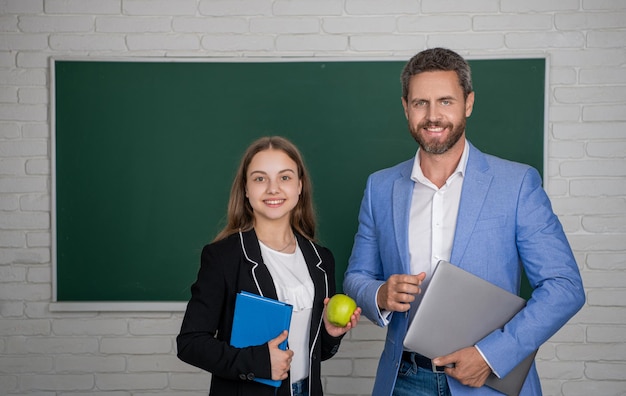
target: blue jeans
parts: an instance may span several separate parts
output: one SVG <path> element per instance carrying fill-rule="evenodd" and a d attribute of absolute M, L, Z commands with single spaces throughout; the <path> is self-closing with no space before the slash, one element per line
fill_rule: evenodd
<path fill-rule="evenodd" d="M 308 378 L 304 379 L 292 384 L 292 395 L 295 396 L 309 396 L 308 387 Z"/>
<path fill-rule="evenodd" d="M 446 375 L 441 373 L 435 373 L 429 370 L 419 367 L 414 363 L 401 360 L 396 382 L 392 396 L 452 396 L 447 382 Z"/>

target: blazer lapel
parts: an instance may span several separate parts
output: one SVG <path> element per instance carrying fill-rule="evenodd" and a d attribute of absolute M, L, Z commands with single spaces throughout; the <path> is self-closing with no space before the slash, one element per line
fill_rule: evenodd
<path fill-rule="evenodd" d="M 396 242 L 404 273 L 410 273 L 409 250 L 408 232 L 409 226 L 409 217 L 413 187 L 414 183 L 410 177 L 413 161 L 406 161 L 407 166 L 401 171 L 401 177 L 394 182 L 392 195 L 393 205 L 392 209 L 394 233 L 397 237 Z"/>
<path fill-rule="evenodd" d="M 452 252 L 450 261 L 459 266 L 465 252 L 475 225 L 483 206 L 492 179 L 491 175 L 487 173 L 489 166 L 482 153 L 470 144 L 470 149 L 468 161 L 464 178 L 457 221 Z"/>

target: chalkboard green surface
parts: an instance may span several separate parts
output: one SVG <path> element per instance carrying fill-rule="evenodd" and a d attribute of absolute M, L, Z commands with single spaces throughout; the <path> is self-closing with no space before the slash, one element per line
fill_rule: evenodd
<path fill-rule="evenodd" d="M 357 226 L 357 214 L 367 174 L 414 156 L 416 145 L 408 132 L 400 100 L 399 74 L 405 61 L 200 62 L 139 60 L 135 61 L 54 60 L 55 172 L 56 302 L 129 301 L 186 301 L 198 269 L 200 252 L 223 225 L 229 189 L 240 157 L 249 143 L 262 135 L 283 135 L 300 147 L 312 174 L 320 242 L 333 250 L 337 263 L 337 280 L 339 290 Z M 543 169 L 545 59 L 471 60 L 477 102 L 467 128 L 468 138 L 481 150 Z"/>

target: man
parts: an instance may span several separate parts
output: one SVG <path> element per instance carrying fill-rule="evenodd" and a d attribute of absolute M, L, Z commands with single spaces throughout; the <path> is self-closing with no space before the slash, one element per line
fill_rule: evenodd
<path fill-rule="evenodd" d="M 369 319 L 381 326 L 388 326 L 386 341 L 377 372 L 373 395 L 494 395 L 499 393 L 483 384 L 491 372 L 502 378 L 564 325 L 583 305 L 585 298 L 579 271 L 559 220 L 553 212 L 537 171 L 529 166 L 500 159 L 480 152 L 465 139 L 466 120 L 472 113 L 474 98 L 469 65 L 461 56 L 447 49 L 435 48 L 417 53 L 402 70 L 402 101 L 410 132 L 419 145 L 416 157 L 390 168 L 374 173 L 368 179 L 359 214 L 359 225 L 344 282 L 344 291 L 353 297 Z M 511 292 L 518 294 L 523 267 L 534 291 L 527 304 L 502 330 L 494 331 L 476 344 L 433 360 L 403 349 L 403 342 L 412 313 L 418 303 L 438 260 L 446 260 Z M 541 389 L 534 363 L 522 389 L 522 395 L 541 395 Z"/>

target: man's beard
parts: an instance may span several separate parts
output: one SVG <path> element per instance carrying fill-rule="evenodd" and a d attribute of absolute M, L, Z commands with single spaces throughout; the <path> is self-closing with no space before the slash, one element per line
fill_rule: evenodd
<path fill-rule="evenodd" d="M 466 120 L 464 117 L 456 127 L 449 123 L 445 124 L 438 122 L 425 122 L 418 124 L 414 130 L 409 123 L 409 131 L 421 148 L 423 150 L 428 153 L 435 154 L 443 154 L 456 144 L 463 135 L 466 125 Z M 423 134 L 421 133 L 423 129 L 429 127 L 441 127 L 449 129 L 451 132 L 444 141 L 433 140 L 429 142 L 425 139 Z"/>

